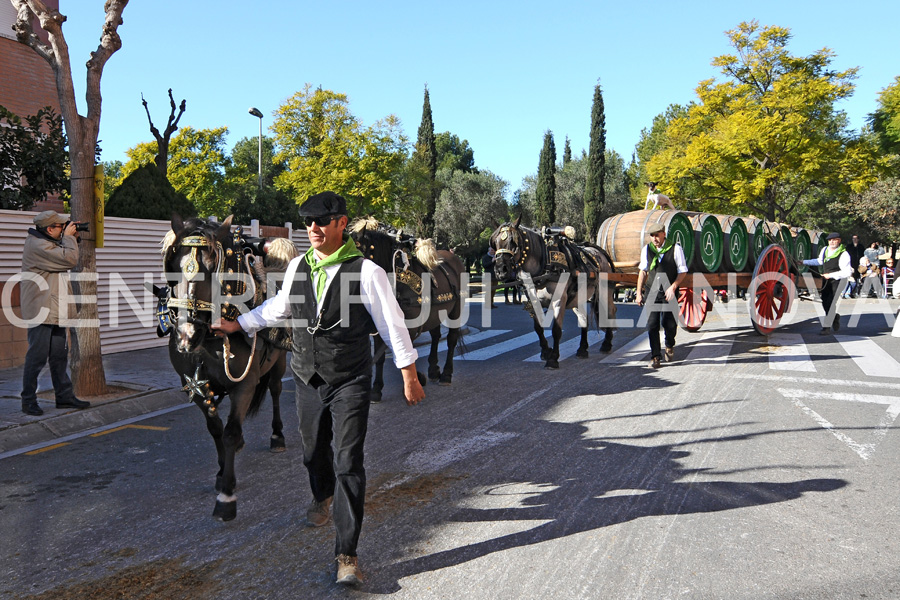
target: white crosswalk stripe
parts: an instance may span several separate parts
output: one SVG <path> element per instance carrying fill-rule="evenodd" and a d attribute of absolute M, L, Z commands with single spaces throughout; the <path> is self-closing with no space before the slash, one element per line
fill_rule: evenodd
<path fill-rule="evenodd" d="M 691 351 L 685 360 L 691 364 L 721 366 L 727 366 L 727 362 L 734 342 L 734 332 L 730 331 L 714 331 L 704 333 L 700 341 L 693 344 Z"/>
<path fill-rule="evenodd" d="M 490 359 L 502 354 L 515 350 L 529 344 L 537 343 L 537 338 L 535 332 L 533 332 L 507 340 L 476 350 L 467 352 L 463 355 L 455 358 L 455 360 L 477 361 Z"/>
<path fill-rule="evenodd" d="M 880 377 L 900 378 L 900 367 L 895 359 L 871 339 L 859 336 L 839 335 L 836 338 L 850 357 L 866 375 Z"/>
<path fill-rule="evenodd" d="M 816 372 L 816 368 L 810 357 L 807 347 L 801 334 L 784 334 L 774 333 L 768 337 L 769 346 L 768 351 L 768 358 L 769 368 L 773 370 L 787 371 Z"/>

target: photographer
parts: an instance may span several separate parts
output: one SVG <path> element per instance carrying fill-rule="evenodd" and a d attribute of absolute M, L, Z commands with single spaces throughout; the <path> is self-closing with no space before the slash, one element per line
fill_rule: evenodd
<path fill-rule="evenodd" d="M 29 274 L 21 282 L 21 307 L 23 320 L 30 322 L 27 336 L 28 344 L 23 373 L 22 410 L 26 415 L 38 416 L 44 413 L 38 404 L 36 395 L 39 374 L 49 359 L 51 380 L 54 388 L 57 408 L 85 409 L 91 404 L 75 397 L 72 384 L 67 371 L 68 354 L 67 331 L 63 324 L 75 317 L 75 306 L 70 301 L 60 306 L 60 293 L 65 285 L 66 296 L 72 297 L 72 288 L 66 273 L 78 264 L 79 252 L 75 235 L 79 225 L 66 219 L 52 210 L 47 210 L 34 217 L 35 228 L 30 228 L 23 248 L 22 272 Z"/>

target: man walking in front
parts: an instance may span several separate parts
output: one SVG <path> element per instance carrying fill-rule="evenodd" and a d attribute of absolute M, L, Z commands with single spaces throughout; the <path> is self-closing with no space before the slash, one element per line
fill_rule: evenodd
<path fill-rule="evenodd" d="M 661 351 L 659 335 L 659 328 L 661 323 L 665 333 L 665 361 L 673 361 L 677 323 L 673 308 L 670 303 L 677 300 L 678 288 L 686 276 L 688 269 L 683 250 L 680 244 L 667 241 L 665 228 L 659 223 L 650 225 L 647 231 L 651 241 L 642 250 L 640 259 L 636 301 L 641 307 L 649 296 L 652 301 L 647 327 L 651 350 L 651 368 L 661 367 Z"/>
<path fill-rule="evenodd" d="M 370 333 L 378 332 L 391 346 L 396 366 L 401 369 L 407 403 L 414 406 L 425 397 L 415 370 L 416 353 L 385 271 L 364 257 L 344 231 L 348 223 L 345 198 L 332 192 L 323 192 L 310 197 L 300 206 L 299 213 L 305 222 L 311 249 L 290 263 L 280 292 L 236 321 L 220 321 L 212 327 L 229 334 L 242 330 L 251 335 L 290 316 L 292 320 L 293 345 L 291 364 L 294 375 L 304 459 L 314 499 L 307 511 L 307 525 L 320 527 L 328 523 L 332 509 L 336 535 L 337 583 L 354 585 L 362 582 L 356 551 L 363 518 L 366 477 L 363 462 L 363 449 L 367 428 L 372 370 Z"/>
<path fill-rule="evenodd" d="M 808 259 L 803 261 L 805 265 L 821 267 L 820 272 L 825 281 L 820 293 L 825 314 L 825 320 L 820 334 L 824 336 L 840 329 L 840 315 L 836 313 L 837 301 L 853 272 L 850 255 L 842 244 L 840 234 L 833 232 L 827 236 L 827 247 L 823 248 L 817 258 Z"/>

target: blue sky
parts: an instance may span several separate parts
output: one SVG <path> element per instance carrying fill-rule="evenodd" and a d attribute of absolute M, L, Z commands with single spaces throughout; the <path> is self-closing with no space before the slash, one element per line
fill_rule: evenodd
<path fill-rule="evenodd" d="M 896 0 L 715 2 L 461 1 L 437 4 L 405 1 L 257 2 L 222 0 L 131 0 L 119 30 L 124 47 L 108 61 L 102 78 L 103 110 L 100 135 L 104 160 L 125 160 L 125 149 L 151 139 L 140 93 L 148 100 L 155 124 L 162 129 L 169 111 L 167 89 L 171 87 L 177 101 L 187 99 L 187 110 L 180 123 L 198 128 L 228 126 L 230 145 L 258 133 L 259 121 L 247 112 L 252 105 L 264 112 L 263 128 L 269 127 L 273 110 L 308 83 L 348 95 L 351 111 L 367 125 L 391 113 L 399 117 L 407 136 L 414 141 L 421 116 L 424 85 L 428 84 L 436 132 L 449 131 L 470 142 L 478 168 L 489 169 L 510 182 L 510 193 L 519 187 L 524 176 L 535 173 L 545 130 L 553 131 L 559 158 L 567 135 L 575 154 L 588 147 L 592 94 L 597 81 L 603 86 L 608 146 L 629 159 L 642 130 L 671 103 L 688 103 L 699 81 L 720 75 L 710 64 L 712 57 L 732 52 L 724 33 L 746 19 L 790 28 L 794 36 L 788 50 L 802 56 L 826 46 L 836 52 L 833 68 L 861 67 L 855 94 L 838 106 L 847 111 L 853 128 L 860 128 L 876 106 L 877 94 L 900 74 L 900 44 L 895 37 L 900 8 Z M 83 114 L 84 64 L 98 43 L 103 16 L 102 0 L 61 0 L 80 110 Z"/>

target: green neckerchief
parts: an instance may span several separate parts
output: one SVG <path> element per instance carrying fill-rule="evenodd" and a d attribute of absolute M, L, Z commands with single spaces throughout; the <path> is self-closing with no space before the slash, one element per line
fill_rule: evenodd
<path fill-rule="evenodd" d="M 667 240 L 661 248 L 657 249 L 655 245 L 651 241 L 648 245 L 649 248 L 654 254 L 650 262 L 649 269 L 650 271 L 654 270 L 657 266 L 660 259 L 660 255 L 665 253 L 672 249 L 675 242 Z"/>
<path fill-rule="evenodd" d="M 825 252 L 824 259 L 825 261 L 830 260 L 836 256 L 838 256 L 846 250 L 843 244 L 841 244 L 833 251 L 835 252 L 830 252 L 828 248 L 825 248 Z"/>
<path fill-rule="evenodd" d="M 325 289 L 327 278 L 325 271 L 326 267 L 332 266 L 362 255 L 352 238 L 348 238 L 342 246 L 335 252 L 320 261 L 316 260 L 313 247 L 305 253 L 305 259 L 310 268 L 311 276 L 315 285 L 316 301 L 320 302 Z"/>

